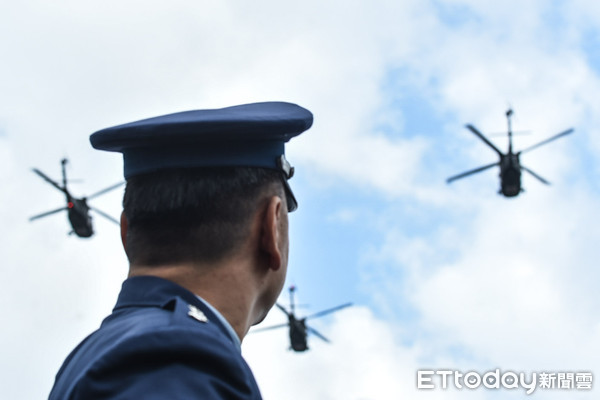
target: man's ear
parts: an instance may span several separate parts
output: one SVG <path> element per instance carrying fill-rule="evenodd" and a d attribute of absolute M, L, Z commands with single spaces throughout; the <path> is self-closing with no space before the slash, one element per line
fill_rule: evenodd
<path fill-rule="evenodd" d="M 269 268 L 273 270 L 278 270 L 282 265 L 282 253 L 280 247 L 280 238 L 283 233 L 281 230 L 282 229 L 281 218 L 283 218 L 283 203 L 281 198 L 277 196 L 272 196 L 269 200 L 266 210 L 262 216 L 261 227 L 261 239 L 260 237 L 261 250 L 267 255 L 269 262 Z"/>
<path fill-rule="evenodd" d="M 121 214 L 120 220 L 121 236 L 123 246 L 125 250 L 127 249 L 126 242 L 127 242 L 126 238 L 128 229 L 128 222 L 124 212 L 124 210 Z"/>

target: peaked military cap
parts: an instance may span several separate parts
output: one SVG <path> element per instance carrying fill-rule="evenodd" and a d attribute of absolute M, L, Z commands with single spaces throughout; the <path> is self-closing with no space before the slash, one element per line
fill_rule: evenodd
<path fill-rule="evenodd" d="M 263 102 L 216 109 L 187 111 L 142 120 L 100 130 L 91 135 L 90 140 L 93 147 L 97 149 L 123 153 L 125 178 L 173 168 L 220 167 L 262 167 L 281 171 L 288 199 L 288 207 L 291 212 L 298 206 L 287 181 L 293 174 L 293 169 L 285 158 L 285 143 L 311 127 L 313 120 L 311 112 L 297 105 L 283 102 Z"/>

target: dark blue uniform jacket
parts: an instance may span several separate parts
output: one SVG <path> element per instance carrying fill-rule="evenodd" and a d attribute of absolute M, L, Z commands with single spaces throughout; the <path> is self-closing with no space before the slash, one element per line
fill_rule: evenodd
<path fill-rule="evenodd" d="M 124 283 L 113 313 L 104 320 L 100 328 L 85 339 L 67 358 L 57 375 L 50 399 L 211 399 L 261 399 L 260 393 L 251 371 L 225 328 L 211 310 L 191 292 L 169 281 L 154 277 L 144 276 L 129 278 Z"/>

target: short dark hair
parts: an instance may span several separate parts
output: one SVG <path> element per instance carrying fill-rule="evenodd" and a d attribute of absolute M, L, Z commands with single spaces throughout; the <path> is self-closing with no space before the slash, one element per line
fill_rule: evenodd
<path fill-rule="evenodd" d="M 274 195 L 284 196 L 281 171 L 252 167 L 176 169 L 135 176 L 128 179 L 123 202 L 124 211 L 128 224 L 126 252 L 131 265 L 143 265 L 154 266 L 168 263 L 191 262 L 214 262 L 224 257 L 240 245 L 249 232 L 249 221 L 264 198 Z"/>

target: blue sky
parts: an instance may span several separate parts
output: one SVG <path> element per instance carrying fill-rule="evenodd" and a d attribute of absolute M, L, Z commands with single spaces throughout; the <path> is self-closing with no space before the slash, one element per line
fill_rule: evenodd
<path fill-rule="evenodd" d="M 7 345 L 0 364 L 2 393 L 13 399 L 43 398 L 50 389 L 54 375 L 67 353 L 109 313 L 128 268 L 115 225 L 95 217 L 97 235 L 87 241 L 68 236 L 67 218 L 58 215 L 29 224 L 27 217 L 62 204 L 61 196 L 29 170 L 35 166 L 58 180 L 62 156 L 70 158 L 69 176 L 85 179 L 72 187 L 76 194 L 89 194 L 122 179 L 120 156 L 91 150 L 88 134 L 109 126 L 166 113 L 270 100 L 295 101 L 315 114 L 314 128 L 290 143 L 286 153 L 298 172 L 291 182 L 301 207 L 291 218 L 291 248 L 288 284 L 298 285 L 298 302 L 310 305 L 299 312 L 308 314 L 352 300 L 356 306 L 313 323 L 334 342 L 329 346 L 312 338 L 308 354 L 289 353 L 285 330 L 248 336 L 242 348 L 266 399 L 522 398 L 522 391 L 416 391 L 416 370 L 424 367 L 485 371 L 495 368 L 527 372 L 558 371 L 600 371 L 600 331 L 597 263 L 600 131 L 600 60 L 598 56 L 600 7 L 589 1 L 539 1 L 410 0 L 277 2 L 273 1 L 162 1 L 48 2 L 29 0 L 4 6 L 0 21 L 0 184 L 0 252 L 4 258 L 0 302 L 7 325 L 0 336 Z M 523 156 L 523 163 L 553 183 L 547 187 L 528 175 L 523 176 L 524 193 L 511 200 L 498 195 L 497 169 L 446 185 L 446 177 L 494 161 L 495 154 L 463 126 L 470 122 L 486 134 L 506 131 L 505 110 L 514 108 L 513 129 L 532 132 L 514 139 L 518 150 L 573 126 L 576 133 Z M 95 200 L 93 204 L 114 216 L 120 214 L 120 191 Z M 532 395 L 538 398 L 597 398 L 597 388 L 590 392 L 549 391 Z M 282 313 L 272 313 L 264 324 L 282 322 Z M 506 137 L 494 136 L 491 140 L 505 150 Z"/>

